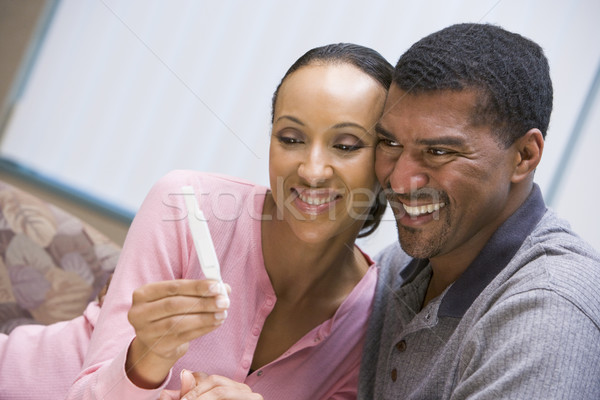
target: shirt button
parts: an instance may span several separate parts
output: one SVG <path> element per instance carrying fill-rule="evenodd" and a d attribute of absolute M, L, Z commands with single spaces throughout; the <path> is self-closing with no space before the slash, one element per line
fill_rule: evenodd
<path fill-rule="evenodd" d="M 405 351 L 407 346 L 405 340 L 400 340 L 396 345 L 396 349 L 401 352 L 403 352 Z"/>
<path fill-rule="evenodd" d="M 258 336 L 260 333 L 260 329 L 258 328 L 254 328 L 252 332 L 252 333 L 254 336 Z"/>
<path fill-rule="evenodd" d="M 270 305 L 271 307 L 274 303 L 273 299 L 270 298 L 266 300 L 266 305 L 270 307 Z"/>
<path fill-rule="evenodd" d="M 397 378 L 397 371 L 394 367 L 394 369 L 392 369 L 391 374 L 391 378 L 393 382 L 395 382 Z"/>
<path fill-rule="evenodd" d="M 257 377 L 258 375 L 259 377 L 263 375 L 263 371 L 261 370 L 260 369 L 257 373 Z"/>
<path fill-rule="evenodd" d="M 247 361 L 243 361 L 242 363 L 242 367 L 246 369 L 248 369 L 250 366 L 250 362 L 246 360 Z"/>

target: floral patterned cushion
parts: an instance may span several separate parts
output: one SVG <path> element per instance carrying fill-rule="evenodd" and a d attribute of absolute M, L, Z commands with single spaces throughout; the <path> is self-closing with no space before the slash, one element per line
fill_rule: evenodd
<path fill-rule="evenodd" d="M 18 325 L 29 323 L 48 324 L 73 318 L 81 314 L 89 302 L 95 299 L 114 269 L 120 252 L 119 247 L 93 228 L 67 212 L 30 194 L 0 181 L 0 332 L 7 333 Z"/>

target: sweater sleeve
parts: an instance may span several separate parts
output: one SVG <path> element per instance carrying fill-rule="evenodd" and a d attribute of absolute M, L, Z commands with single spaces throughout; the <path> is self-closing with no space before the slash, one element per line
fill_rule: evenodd
<path fill-rule="evenodd" d="M 23 325 L 16 328 L 8 335 L 0 334 L 0 385 L 1 391 L 0 398 L 16 399 L 25 398 L 32 400 L 54 398 L 63 398 L 69 387 L 80 371 L 83 360 L 99 310 L 98 302 L 90 302 L 83 315 L 68 321 L 58 322 L 47 326 L 43 325 Z M 47 371 L 53 371 L 50 375 Z"/>
<path fill-rule="evenodd" d="M 84 361 L 83 370 L 69 392 L 67 399 L 155 399 L 164 386 L 153 390 L 145 390 L 136 386 L 128 379 L 125 369 L 125 363 L 128 347 L 135 335 L 135 331 L 128 321 L 127 315 L 131 305 L 132 294 L 135 289 L 150 282 L 180 278 L 188 260 L 188 246 L 184 229 L 185 213 L 180 189 L 182 185 L 189 184 L 189 176 L 181 173 L 170 173 L 154 185 L 136 215 L 128 233 L 121 255 L 105 300 Z M 164 384 L 168 383 L 169 375 Z"/>
<path fill-rule="evenodd" d="M 552 290 L 536 289 L 514 295 L 493 306 L 473 328 L 460 355 L 456 386 L 450 398 L 455 399 L 541 398 L 546 399 L 600 399 L 600 356 L 600 331 L 590 318 L 571 302 Z"/>

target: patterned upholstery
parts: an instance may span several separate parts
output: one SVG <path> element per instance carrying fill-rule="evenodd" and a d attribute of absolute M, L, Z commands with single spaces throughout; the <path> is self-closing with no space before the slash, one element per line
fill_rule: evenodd
<path fill-rule="evenodd" d="M 18 325 L 29 323 L 48 324 L 73 318 L 81 314 L 89 302 L 95 299 L 114 269 L 121 249 L 96 230 L 65 211 L 30 194 L 0 181 L 0 332 L 7 333 Z"/>

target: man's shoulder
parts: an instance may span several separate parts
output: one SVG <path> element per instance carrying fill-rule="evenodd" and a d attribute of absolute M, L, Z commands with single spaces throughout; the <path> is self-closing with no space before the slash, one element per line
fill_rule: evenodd
<path fill-rule="evenodd" d="M 553 211 L 548 210 L 538 225 L 529 236 L 508 267 L 505 277 L 512 288 L 510 292 L 539 289 L 544 290 L 549 290 L 573 303 L 598 324 L 600 320 L 600 255 L 598 251 L 572 231 L 568 223 L 559 217 Z"/>
<path fill-rule="evenodd" d="M 549 271 L 568 271 L 572 274 L 577 273 L 586 274 L 591 271 L 596 279 L 600 279 L 598 272 L 600 265 L 600 253 L 573 231 L 567 221 L 560 218 L 552 210 L 548 210 L 542 219 L 529 236 L 514 258 L 523 258 L 523 263 L 534 262 L 540 258 L 544 259 L 543 263 Z"/>

